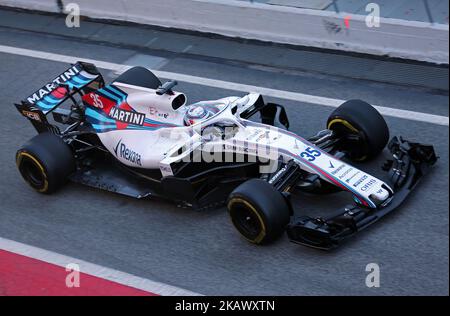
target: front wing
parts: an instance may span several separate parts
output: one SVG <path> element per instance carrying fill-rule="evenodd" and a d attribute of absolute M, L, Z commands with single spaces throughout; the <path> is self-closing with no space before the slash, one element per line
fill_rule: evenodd
<path fill-rule="evenodd" d="M 393 158 L 386 162 L 383 168 L 388 174 L 388 180 L 386 181 L 394 190 L 393 195 L 384 203 L 375 209 L 366 208 L 356 204 L 346 207 L 334 215 L 324 218 L 320 217 L 316 218 L 305 216 L 294 218 L 287 228 L 287 234 L 291 241 L 297 243 L 311 247 L 328 250 L 336 247 L 343 241 L 373 224 L 396 209 L 403 203 L 425 174 L 427 174 L 430 167 L 436 163 L 437 159 L 433 146 L 409 142 L 400 138 L 394 137 L 388 146 Z"/>

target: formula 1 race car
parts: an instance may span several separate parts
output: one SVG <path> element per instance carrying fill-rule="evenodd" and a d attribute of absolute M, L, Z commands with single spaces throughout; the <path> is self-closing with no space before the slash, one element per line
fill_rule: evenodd
<path fill-rule="evenodd" d="M 31 187 L 42 193 L 51 193 L 60 188 L 67 180 L 137 198 L 157 197 L 174 201 L 179 205 L 201 209 L 220 206 L 226 203 L 233 224 L 241 235 L 252 243 L 263 244 L 276 238 L 286 231 L 291 241 L 320 249 L 334 248 L 342 241 L 377 221 L 400 205 L 437 159 L 433 147 L 407 141 L 398 136 L 389 141 L 389 132 L 386 122 L 374 107 L 360 100 L 350 100 L 335 109 L 328 119 L 325 129 L 306 139 L 288 131 L 289 123 L 285 109 L 277 104 L 264 102 L 261 95 L 253 93 L 240 97 L 230 97 L 187 105 L 185 94 L 173 91 L 176 81 L 168 81 L 164 84 L 148 69 L 140 67 L 130 68 L 107 86 L 102 76 L 93 64 L 78 62 L 16 106 L 20 113 L 29 119 L 39 134 L 17 151 L 16 162 L 21 175 Z M 290 197 L 294 191 L 322 194 L 344 191 L 350 192 L 354 202 L 327 218 L 314 218 L 296 215 Z M 367 161 L 378 155 L 387 146 L 392 156 L 383 166 L 388 178 L 383 181 L 349 163 Z M 260 114 L 261 121 L 250 120 L 256 113 Z"/>

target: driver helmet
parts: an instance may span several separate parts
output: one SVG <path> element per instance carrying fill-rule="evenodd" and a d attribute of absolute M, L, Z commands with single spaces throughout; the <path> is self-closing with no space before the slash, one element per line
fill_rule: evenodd
<path fill-rule="evenodd" d="M 210 117 L 210 112 L 203 106 L 199 104 L 189 105 L 188 107 L 184 118 L 184 122 L 186 126 L 192 125 L 198 122 L 206 119 Z"/>

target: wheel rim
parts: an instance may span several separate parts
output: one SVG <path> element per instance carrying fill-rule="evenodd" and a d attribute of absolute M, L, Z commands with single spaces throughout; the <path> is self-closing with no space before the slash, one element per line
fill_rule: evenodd
<path fill-rule="evenodd" d="M 248 202 L 241 200 L 231 201 L 229 204 L 230 215 L 233 223 L 236 228 L 245 238 L 251 242 L 256 243 L 261 242 L 265 235 L 265 227 L 260 216 L 252 206 Z"/>
<path fill-rule="evenodd" d="M 47 179 L 42 167 L 34 158 L 27 154 L 23 153 L 18 157 L 18 167 L 21 174 L 24 179 L 34 188 L 41 192 L 45 191 L 47 187 Z"/>

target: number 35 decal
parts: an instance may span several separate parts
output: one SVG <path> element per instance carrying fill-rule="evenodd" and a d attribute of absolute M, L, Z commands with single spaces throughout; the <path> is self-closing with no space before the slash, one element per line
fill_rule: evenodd
<path fill-rule="evenodd" d="M 301 157 L 306 159 L 311 162 L 315 160 L 315 159 L 321 155 L 321 152 L 317 150 L 310 148 L 312 147 L 307 147 L 304 152 L 300 153 L 300 155 Z"/>
<path fill-rule="evenodd" d="M 103 109 L 104 106 L 102 101 L 99 96 L 99 95 L 92 93 L 90 95 L 91 99 L 92 97 L 93 102 L 93 106 L 98 108 Z"/>

